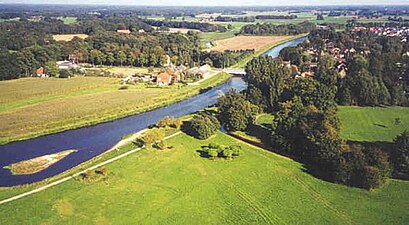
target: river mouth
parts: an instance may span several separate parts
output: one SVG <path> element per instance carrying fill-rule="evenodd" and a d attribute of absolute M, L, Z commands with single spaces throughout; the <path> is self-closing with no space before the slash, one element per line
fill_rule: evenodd
<path fill-rule="evenodd" d="M 108 122 L 90 126 L 39 137 L 27 140 L 14 142 L 0 146 L 0 187 L 8 187 L 38 182 L 64 172 L 103 153 L 119 142 L 124 135 L 140 131 L 157 122 L 165 116 L 180 117 L 200 110 L 216 103 L 220 93 L 224 93 L 233 88 L 239 91 L 244 90 L 247 86 L 246 82 L 240 77 L 235 76 L 221 85 L 216 86 L 203 93 L 170 105 L 161 108 Z M 54 154 L 61 151 L 61 149 L 76 149 L 77 151 L 70 154 L 40 171 L 32 174 L 13 175 L 10 170 L 3 167 L 22 161 L 27 160 L 46 155 Z M 277 57 L 280 50 L 285 47 L 297 45 L 306 39 L 306 37 L 302 37 L 274 47 L 264 54 L 274 57 Z"/>

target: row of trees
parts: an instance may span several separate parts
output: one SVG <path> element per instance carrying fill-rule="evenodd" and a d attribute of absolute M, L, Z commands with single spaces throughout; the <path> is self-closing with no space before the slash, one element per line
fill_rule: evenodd
<path fill-rule="evenodd" d="M 166 63 L 167 55 L 171 56 L 171 61 L 176 65 L 197 66 L 206 63 L 221 68 L 233 65 L 241 59 L 254 52 L 254 50 L 217 52 L 202 52 L 199 43 L 199 37 L 197 33 L 193 32 L 186 34 L 182 34 L 144 33 L 140 34 L 134 33 L 126 35 L 114 32 L 101 32 L 93 34 L 84 40 L 76 38 L 68 42 L 57 42 L 53 40 L 50 35 L 43 35 L 35 36 L 36 32 L 26 31 L 28 36 L 32 37 L 33 41 L 24 42 L 20 41 L 25 44 L 20 45 L 18 41 L 15 43 L 9 41 L 5 34 L 0 34 L 0 40 L 2 37 L 8 40 L 0 47 L 0 80 L 18 78 L 22 76 L 28 76 L 33 75 L 36 69 L 52 62 L 63 60 L 70 58 L 79 63 L 89 63 L 95 65 L 124 66 L 160 66 Z"/>
<path fill-rule="evenodd" d="M 196 29 L 205 32 L 223 32 L 227 31 L 227 30 L 225 26 L 207 23 L 194 22 L 182 21 L 172 21 L 152 20 L 143 20 L 143 22 L 152 26 L 160 27 L 165 26 L 163 27 L 178 28 Z"/>
<path fill-rule="evenodd" d="M 242 27 L 239 33 L 241 34 L 262 35 L 296 35 L 304 33 L 308 33 L 316 28 L 316 24 L 306 21 L 298 24 L 289 24 L 277 25 L 270 23 L 265 23 L 249 24 Z"/>

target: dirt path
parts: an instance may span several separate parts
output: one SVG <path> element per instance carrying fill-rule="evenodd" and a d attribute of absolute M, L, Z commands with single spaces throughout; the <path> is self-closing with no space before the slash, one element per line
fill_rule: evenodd
<path fill-rule="evenodd" d="M 93 166 L 74 174 L 51 183 L 35 189 L 15 196 L 5 199 L 0 201 L 0 205 L 17 200 L 30 195 L 40 192 L 57 185 L 72 179 L 80 175 L 89 170 L 94 170 L 100 167 L 118 160 L 136 152 L 140 151 L 142 148 L 136 148 L 125 153 L 112 158 Z M 164 138 L 165 140 L 173 137 L 183 133 L 180 131 L 176 133 L 168 136 Z M 123 145 L 124 141 L 129 139 L 134 136 L 130 136 L 132 137 L 125 139 L 120 142 L 116 145 L 114 146 L 118 146 L 122 141 L 122 145 Z"/>

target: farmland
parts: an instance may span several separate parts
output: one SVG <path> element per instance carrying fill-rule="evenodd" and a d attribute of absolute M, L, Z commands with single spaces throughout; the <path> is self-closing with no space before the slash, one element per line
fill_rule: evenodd
<path fill-rule="evenodd" d="M 408 220 L 406 197 L 409 193 L 408 182 L 396 180 L 391 180 L 379 190 L 371 192 L 330 183 L 318 179 L 305 172 L 301 164 L 270 152 L 244 144 L 222 133 L 218 134 L 205 141 L 200 141 L 183 134 L 177 136 L 165 142 L 173 149 L 160 151 L 152 149 L 139 152 L 108 165 L 109 174 L 102 179 L 87 182 L 80 178 L 66 182 L 42 192 L 0 206 L 0 224 L 73 224 L 99 224 L 120 223 L 124 224 L 139 223 L 190 224 L 194 223 L 207 224 L 293 224 L 298 223 L 315 224 L 405 224 Z M 197 150 L 210 142 L 228 145 L 237 144 L 242 146 L 241 156 L 233 160 L 211 160 L 201 157 Z M 12 192 L 16 189 L 3 189 L 0 193 Z"/>
<path fill-rule="evenodd" d="M 84 34 L 61 34 L 57 35 L 53 35 L 53 39 L 56 41 L 62 41 L 66 42 L 71 41 L 74 37 L 78 37 L 79 38 L 84 39 L 88 37 L 88 35 Z"/>
<path fill-rule="evenodd" d="M 193 95 L 199 93 L 200 89 L 215 85 L 227 79 L 229 75 L 222 73 L 203 82 L 196 86 L 174 86 L 159 88 L 150 88 L 142 84 L 129 86 L 127 90 L 118 90 L 121 86 L 120 79 L 110 78 L 82 77 L 75 77 L 71 79 L 59 79 L 55 78 L 43 79 L 27 78 L 1 82 L 1 91 L 0 125 L 2 129 L 0 133 L 0 143 L 23 139 L 97 123 L 144 111 L 171 103 Z"/>
<path fill-rule="evenodd" d="M 275 44 L 281 41 L 291 38 L 293 36 L 236 36 L 234 37 L 215 41 L 216 46 L 210 49 L 211 50 L 217 51 L 234 50 L 239 50 L 254 49 L 256 52 L 266 48 L 267 47 Z"/>

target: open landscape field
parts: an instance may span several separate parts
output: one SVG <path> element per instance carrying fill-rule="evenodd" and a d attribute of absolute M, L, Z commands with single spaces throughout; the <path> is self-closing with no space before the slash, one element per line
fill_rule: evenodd
<path fill-rule="evenodd" d="M 119 90 L 121 80 L 113 78 L 77 77 L 70 79 L 61 79 L 55 78 L 43 79 L 27 78 L 0 82 L 1 87 L 0 128 L 0 143 L 4 143 L 69 129 L 105 121 L 144 111 L 168 104 L 199 93 L 200 89 L 212 86 L 226 80 L 230 75 L 222 73 L 194 86 L 172 86 L 160 88 L 146 86 L 142 84 L 138 85 L 131 85 L 125 90 Z"/>
<path fill-rule="evenodd" d="M 65 41 L 63 42 L 71 41 L 74 37 L 78 37 L 79 38 L 84 39 L 88 37 L 88 35 L 84 34 L 61 34 L 57 35 L 53 35 L 53 39 L 57 41 Z"/>
<path fill-rule="evenodd" d="M 208 50 L 218 51 L 233 50 L 240 50 L 253 49 L 256 51 L 262 50 L 279 42 L 293 37 L 291 36 L 237 36 L 230 38 L 226 39 L 218 40 L 214 42 L 216 46 Z"/>
<path fill-rule="evenodd" d="M 394 138 L 405 130 L 409 130 L 409 107 L 364 107 L 342 106 L 338 106 L 338 113 L 342 123 L 342 134 L 344 139 L 352 141 L 357 141 L 372 142 L 381 141 L 392 142 Z M 268 114 L 264 114 L 258 117 L 257 122 L 260 125 L 268 129 L 271 125 L 273 116 Z M 396 119 L 398 119 L 398 123 Z"/>
<path fill-rule="evenodd" d="M 42 192 L 0 206 L 0 224 L 14 224 L 158 224 L 297 224 L 301 222 L 305 224 L 406 224 L 409 218 L 406 210 L 408 206 L 406 197 L 409 193 L 409 182 L 392 180 L 380 189 L 372 192 L 330 183 L 315 178 L 304 171 L 302 165 L 289 159 L 267 151 L 244 144 L 222 133 L 217 134 L 204 142 L 182 134 L 167 140 L 166 144 L 174 147 L 167 150 L 144 150 L 108 165 L 108 175 L 102 179 L 84 181 L 80 178 L 71 180 Z M 232 160 L 211 160 L 200 157 L 199 149 L 212 142 L 227 145 L 237 144 L 242 146 L 241 156 Z M 10 192 L 16 189 L 3 189 L 0 193 Z"/>

